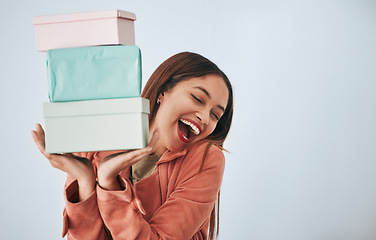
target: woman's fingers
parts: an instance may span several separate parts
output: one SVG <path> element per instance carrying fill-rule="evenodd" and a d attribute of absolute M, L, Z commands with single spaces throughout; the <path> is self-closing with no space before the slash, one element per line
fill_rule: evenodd
<path fill-rule="evenodd" d="M 119 158 L 116 160 L 114 158 L 114 161 L 118 161 L 119 163 L 119 167 L 117 171 L 121 172 L 120 171 L 134 164 L 143 158 L 147 156 L 152 153 L 152 149 L 151 147 L 147 147 L 147 148 L 135 150 L 118 156 L 115 158 Z"/>
<path fill-rule="evenodd" d="M 36 124 L 36 130 L 34 131 L 36 134 L 38 138 L 41 143 L 41 144 L 45 146 L 45 134 L 43 129 L 41 125 L 40 124 Z"/>
<path fill-rule="evenodd" d="M 76 156 L 74 154 L 70 153 L 62 153 L 62 155 L 63 155 L 75 158 Z"/>
<path fill-rule="evenodd" d="M 157 128 L 154 132 L 152 137 L 149 143 L 146 148 L 151 148 L 152 151 L 154 151 L 157 143 L 159 139 L 159 132 Z"/>
<path fill-rule="evenodd" d="M 115 155 L 116 156 L 110 156 L 103 159 L 100 163 L 98 171 L 98 177 L 101 179 L 106 179 L 117 176 L 121 171 L 134 164 L 143 158 L 147 156 L 152 153 L 152 149 L 151 147 L 147 147 L 147 148 L 140 149 Z"/>
<path fill-rule="evenodd" d="M 39 135 L 43 145 L 45 146 L 45 132 L 41 125 L 39 124 L 37 124 L 37 125 L 39 132 L 40 135 Z"/>
<path fill-rule="evenodd" d="M 44 144 L 41 140 L 38 133 L 37 132 L 33 130 L 31 133 L 32 133 L 32 136 L 38 148 L 41 152 L 41 153 L 45 155 L 45 148 Z"/>
<path fill-rule="evenodd" d="M 134 150 L 125 155 L 126 158 L 129 159 L 138 158 L 136 157 L 141 156 L 145 155 L 150 154 L 151 150 L 151 148 L 146 147 L 146 148 Z"/>
<path fill-rule="evenodd" d="M 130 154 L 126 157 L 128 158 L 127 165 L 131 166 L 143 158 L 151 154 L 153 150 L 151 146 L 150 148 L 148 145 L 148 147 L 130 152 Z"/>
<path fill-rule="evenodd" d="M 40 139 L 44 139 L 45 138 L 45 134 L 43 129 L 41 125 L 39 123 L 37 124 L 36 125 L 36 131 L 38 135 L 38 136 Z"/>
<path fill-rule="evenodd" d="M 40 124 L 36 124 L 36 130 L 33 130 L 31 133 L 34 140 L 38 148 L 43 155 L 50 160 L 52 155 L 53 154 L 50 154 L 46 153 L 45 146 L 45 136 L 44 131 L 41 125 Z"/>
<path fill-rule="evenodd" d="M 154 152 L 157 143 L 159 139 L 159 133 L 157 129 L 153 134 L 152 138 L 147 146 L 144 148 L 117 154 L 108 158 L 105 158 L 102 162 L 102 163 L 110 160 L 113 162 L 117 162 L 119 167 L 121 166 L 122 170 L 130 166 L 147 156 Z"/>

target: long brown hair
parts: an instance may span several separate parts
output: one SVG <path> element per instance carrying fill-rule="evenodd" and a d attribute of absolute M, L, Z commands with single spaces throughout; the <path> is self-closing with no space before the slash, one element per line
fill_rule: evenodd
<path fill-rule="evenodd" d="M 141 95 L 143 97 L 149 99 L 150 109 L 149 122 L 151 123 L 154 119 L 158 110 L 159 105 L 157 103 L 158 96 L 171 89 L 179 82 L 185 80 L 189 80 L 190 78 L 201 77 L 210 74 L 221 76 L 227 86 L 229 95 L 227 105 L 224 113 L 218 122 L 216 127 L 212 133 L 202 141 L 208 141 L 207 148 L 202 161 L 199 172 L 201 172 L 205 161 L 205 157 L 211 145 L 215 145 L 221 148 L 223 147 L 223 143 L 227 136 L 231 125 L 233 112 L 233 99 L 232 86 L 226 75 L 219 69 L 217 65 L 212 62 L 208 59 L 198 54 L 189 52 L 181 52 L 169 58 L 165 61 L 156 69 L 147 82 Z M 212 240 L 216 236 L 218 236 L 219 226 L 219 192 L 217 203 L 216 202 L 217 210 L 214 205 L 210 218 L 209 227 L 209 239 Z M 214 233 L 215 227 L 216 229 L 216 233 Z"/>

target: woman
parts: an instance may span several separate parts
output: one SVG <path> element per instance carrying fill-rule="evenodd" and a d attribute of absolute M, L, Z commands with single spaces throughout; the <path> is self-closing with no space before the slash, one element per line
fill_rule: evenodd
<path fill-rule="evenodd" d="M 231 125 L 233 107 L 232 88 L 227 76 L 212 62 L 197 54 L 185 52 L 173 56 L 160 65 L 152 75 L 147 83 L 141 96 L 150 100 L 151 111 L 149 118 L 150 125 L 149 130 L 151 138 L 149 145 L 143 149 L 128 151 L 84 153 L 59 155 L 45 153 L 44 133 L 39 123 L 32 135 L 39 149 L 49 160 L 52 166 L 68 173 L 65 189 L 66 206 L 64 210 L 64 227 L 63 236 L 68 232 L 68 239 L 214 239 L 215 204 L 218 197 L 224 169 L 224 156 L 222 152 L 222 146 Z"/>

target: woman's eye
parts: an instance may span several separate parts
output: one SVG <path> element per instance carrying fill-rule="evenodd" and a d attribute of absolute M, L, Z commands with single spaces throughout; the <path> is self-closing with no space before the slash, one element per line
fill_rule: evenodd
<path fill-rule="evenodd" d="M 212 114 L 217 121 L 219 120 L 219 116 L 217 114 L 213 113 Z"/>
<path fill-rule="evenodd" d="M 192 94 L 190 95 L 197 101 L 201 103 L 203 103 L 203 101 L 199 99 L 199 98 Z"/>

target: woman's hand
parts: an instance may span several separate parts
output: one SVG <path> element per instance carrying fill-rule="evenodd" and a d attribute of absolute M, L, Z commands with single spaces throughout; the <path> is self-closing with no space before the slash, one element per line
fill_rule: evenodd
<path fill-rule="evenodd" d="M 121 171 L 131 166 L 145 157 L 149 155 L 155 151 L 155 148 L 159 138 L 159 134 L 158 131 L 155 131 L 150 142 L 146 148 L 140 149 L 128 152 L 118 153 L 107 157 L 102 160 L 99 165 L 97 174 L 98 180 L 98 184 L 103 188 L 107 190 L 122 190 L 118 180 L 118 176 Z"/>
<path fill-rule="evenodd" d="M 95 187 L 96 179 L 92 164 L 88 159 L 80 157 L 74 155 L 69 153 L 65 154 L 52 154 L 46 153 L 45 146 L 45 134 L 43 129 L 40 124 L 36 124 L 36 130 L 32 130 L 32 135 L 35 142 L 40 151 L 49 161 L 52 167 L 56 168 L 71 175 L 78 181 L 79 189 L 79 197 L 78 201 L 82 201 L 88 198 L 92 193 Z"/>

